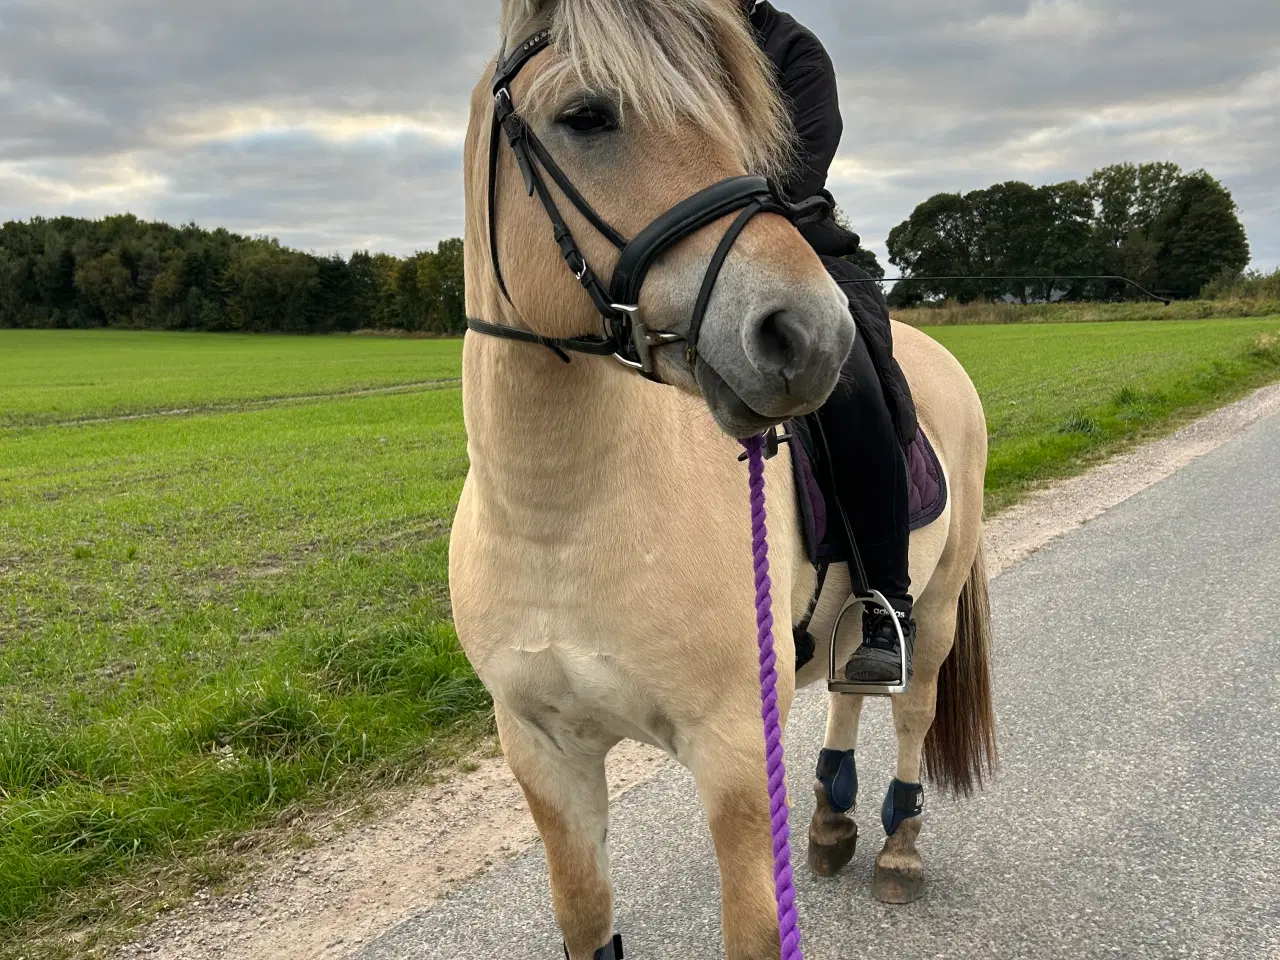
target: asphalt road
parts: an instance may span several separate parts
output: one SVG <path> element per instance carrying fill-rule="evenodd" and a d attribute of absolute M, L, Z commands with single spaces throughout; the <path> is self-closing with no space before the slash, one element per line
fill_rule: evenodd
<path fill-rule="evenodd" d="M 820 742 L 826 699 L 815 691 L 800 697 L 789 736 L 801 918 L 807 958 L 1218 958 L 1280 960 L 1280 417 L 1273 418 L 1004 574 L 992 588 L 997 622 L 997 699 L 1003 767 L 996 783 L 975 800 L 956 804 L 930 794 L 921 842 L 930 886 L 925 900 L 903 909 L 880 906 L 868 893 L 872 863 L 883 837 L 876 812 L 892 771 L 886 707 L 872 707 L 858 759 L 864 789 L 856 812 L 863 839 L 853 865 L 835 881 L 813 880 L 803 866 L 813 764 Z M 673 766 L 615 804 L 611 832 L 619 927 L 630 957 L 646 960 L 721 957 L 717 874 L 691 778 Z M 549 960 L 561 956 L 541 850 L 537 847 L 364 947 L 359 960 Z"/>

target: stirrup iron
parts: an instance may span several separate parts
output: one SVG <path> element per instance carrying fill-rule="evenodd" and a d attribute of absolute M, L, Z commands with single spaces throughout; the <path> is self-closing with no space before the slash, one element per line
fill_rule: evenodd
<path fill-rule="evenodd" d="M 866 596 L 851 595 L 837 617 L 832 632 L 829 657 L 828 688 L 829 692 L 842 694 L 878 697 L 889 697 L 901 695 L 907 692 L 909 684 L 906 635 L 899 617 L 893 614 L 894 608 L 883 594 L 871 589 Z M 842 678 L 839 671 L 837 641 L 843 620 L 850 611 L 870 603 L 878 605 L 882 609 L 890 612 L 898 642 L 902 672 L 900 684 L 868 684 L 853 682 Z"/>

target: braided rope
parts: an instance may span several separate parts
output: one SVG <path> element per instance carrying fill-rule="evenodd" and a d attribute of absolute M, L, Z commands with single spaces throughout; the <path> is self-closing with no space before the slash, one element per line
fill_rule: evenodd
<path fill-rule="evenodd" d="M 776 895 L 782 960 L 802 960 L 791 855 L 784 751 L 777 691 L 777 659 L 775 650 L 766 520 L 764 439 L 757 437 L 746 442 L 750 471 L 753 544 L 762 704 L 771 813 Z"/>

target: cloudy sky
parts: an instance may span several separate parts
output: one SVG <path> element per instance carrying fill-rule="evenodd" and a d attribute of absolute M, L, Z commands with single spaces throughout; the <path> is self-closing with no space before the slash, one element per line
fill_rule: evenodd
<path fill-rule="evenodd" d="M 0 0 L 0 220 L 67 214 L 93 217 L 116 212 L 278 236 L 287 244 L 323 253 L 364 248 L 406 253 L 462 232 L 460 157 L 468 94 L 496 44 L 496 0 Z M 933 192 L 974 189 L 1011 177 L 1041 183 L 1086 175 L 1096 166 L 1119 161 L 1167 160 L 1210 170 L 1234 190 L 1258 266 L 1280 265 L 1280 1 L 1266 0 L 784 0 L 783 6 L 821 35 L 838 67 L 847 128 L 831 188 L 867 242 L 882 253 L 886 232 Z"/>

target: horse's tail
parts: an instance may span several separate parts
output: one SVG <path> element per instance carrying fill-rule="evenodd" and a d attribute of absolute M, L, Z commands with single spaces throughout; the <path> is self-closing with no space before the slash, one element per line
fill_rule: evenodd
<path fill-rule="evenodd" d="M 925 742 L 925 758 L 927 773 L 932 781 L 957 795 L 970 796 L 996 768 L 997 755 L 991 672 L 991 615 L 984 548 L 980 545 L 967 581 L 958 600 L 957 626 L 953 650 L 941 668 L 938 683 L 936 717 Z"/>

